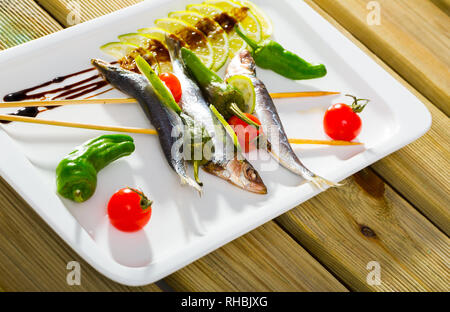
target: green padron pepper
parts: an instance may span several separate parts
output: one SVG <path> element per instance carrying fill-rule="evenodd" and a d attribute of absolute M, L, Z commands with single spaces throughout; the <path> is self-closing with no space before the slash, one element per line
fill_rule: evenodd
<path fill-rule="evenodd" d="M 180 115 L 186 128 L 184 140 L 184 152 L 185 158 L 191 161 L 193 165 L 194 169 L 194 177 L 196 181 L 199 185 L 203 186 L 203 183 L 199 179 L 198 173 L 199 171 L 199 166 L 203 165 L 208 162 L 212 158 L 212 154 L 214 151 L 214 147 L 211 141 L 211 138 L 206 129 L 199 123 L 189 116 L 183 113 L 180 114 Z"/>
<path fill-rule="evenodd" d="M 86 201 L 93 195 L 96 189 L 97 181 L 97 173 L 102 169 L 112 162 L 122 157 L 132 154 L 135 150 L 135 146 L 132 138 L 128 135 L 116 134 L 111 135 L 104 135 L 89 141 L 76 148 L 73 152 L 66 156 L 59 164 L 56 169 L 57 179 L 57 191 L 61 196 L 79 203 Z"/>
<path fill-rule="evenodd" d="M 211 104 L 227 119 L 234 115 L 248 124 L 252 125 L 259 129 L 259 125 L 244 114 L 246 110 L 246 105 L 245 100 L 241 92 L 227 83 L 213 71 L 206 67 L 195 53 L 183 47 L 181 50 L 181 55 L 184 63 L 189 72 L 196 81 L 210 103 Z"/>
<path fill-rule="evenodd" d="M 266 40 L 259 43 L 252 40 L 245 35 L 237 25 L 235 29 L 238 34 L 252 49 L 252 55 L 257 65 L 262 68 L 271 70 L 287 78 L 294 80 L 301 80 L 319 78 L 324 76 L 327 74 L 327 70 L 324 64 L 315 65 L 311 64 L 292 52 L 286 50 L 278 43 L 272 40 Z"/>

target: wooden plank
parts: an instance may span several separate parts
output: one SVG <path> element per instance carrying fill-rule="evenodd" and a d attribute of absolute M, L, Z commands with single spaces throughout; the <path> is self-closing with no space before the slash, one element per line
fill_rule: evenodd
<path fill-rule="evenodd" d="M 345 187 L 332 189 L 312 199 L 278 218 L 277 222 L 288 231 L 323 264 L 330 269 L 353 290 L 360 291 L 449 291 L 448 276 L 449 248 L 450 240 L 386 184 L 370 169 L 365 169 L 346 181 Z M 368 285 L 367 278 L 369 271 L 366 266 L 373 261 L 378 262 L 381 268 L 381 285 Z"/>
<path fill-rule="evenodd" d="M 272 221 L 241 237 L 166 278 L 165 280 L 175 291 L 346 291 L 345 287 L 339 282 L 301 247 Z"/>
<path fill-rule="evenodd" d="M 448 15 L 450 15 L 450 0 L 431 0 L 435 5 Z"/>
<path fill-rule="evenodd" d="M 367 24 L 367 4 L 370 0 L 313 0 L 323 9 L 349 31 L 359 40 L 403 77 L 407 81 L 430 100 L 434 104 L 448 115 L 450 111 L 450 84 L 449 73 L 450 59 L 449 55 L 450 39 L 449 35 L 450 21 L 448 16 L 430 1 L 416 0 L 377 0 L 381 7 L 381 25 L 375 25 L 371 26 Z"/>
<path fill-rule="evenodd" d="M 53 17 L 63 25 L 67 27 L 72 25 L 74 14 L 75 13 L 79 12 L 78 17 L 79 15 L 80 22 L 82 22 L 107 14 L 142 1 L 143 0 L 115 0 L 111 1 L 105 0 L 79 0 L 75 1 L 71 0 L 36 0 L 41 6 L 51 13 Z M 79 11 L 76 5 L 79 5 L 80 10 Z M 70 15 L 71 11 L 73 15 Z"/>
<path fill-rule="evenodd" d="M 59 238 L 53 231 L 34 211 L 4 180 L 0 178 L 0 288 L 6 291 L 160 291 L 159 287 L 153 284 L 143 287 L 127 287 L 113 282 L 96 271 Z M 81 286 L 68 286 L 66 279 L 68 273 L 67 264 L 72 261 L 80 262 L 81 272 Z"/>
<path fill-rule="evenodd" d="M 0 49 L 4 49 L 10 47 L 29 41 L 62 29 L 62 27 L 54 20 L 32 0 L 3 0 L 0 6 Z"/>
<path fill-rule="evenodd" d="M 424 136 L 412 144 L 381 160 L 372 166 L 384 179 L 412 203 L 417 208 L 444 231 L 450 235 L 450 215 L 447 203 L 450 201 L 449 174 L 450 145 L 448 135 L 450 128 L 448 117 L 403 80 L 394 71 L 400 72 L 402 64 L 393 64 L 401 67 L 390 69 L 347 31 L 322 10 L 313 1 L 307 0 L 308 4 L 312 6 L 331 22 L 342 32 L 369 55 L 373 58 L 393 76 L 400 81 L 424 103 L 431 112 L 433 119 L 431 130 Z M 342 5 L 341 11 L 350 10 L 353 5 L 362 7 L 361 0 L 338 1 L 330 3 L 320 0 L 314 0 L 331 12 L 337 18 L 341 18 L 346 22 L 345 18 L 353 18 L 360 28 L 365 28 L 366 35 L 361 37 L 362 42 L 370 48 L 372 36 L 377 37 L 378 30 L 374 30 L 372 26 L 356 21 L 362 18 L 351 15 L 347 17 L 341 17 L 339 13 L 335 12 L 337 3 Z M 385 50 L 399 51 L 399 55 L 407 55 L 410 63 L 415 61 L 414 55 L 410 55 L 416 47 L 417 43 L 410 42 L 411 46 L 389 41 L 390 42 L 379 42 L 380 45 L 384 44 Z M 388 10 L 390 3 L 382 2 L 383 16 L 389 16 L 392 10 Z M 418 18 L 414 23 L 426 29 L 426 25 L 420 25 L 427 18 Z M 392 59 L 381 52 L 381 58 L 388 64 Z M 404 35 L 409 38 L 418 36 L 409 32 Z M 348 26 L 349 31 L 363 32 L 360 30 L 354 30 L 354 26 Z M 382 21 L 382 26 L 387 28 L 386 22 Z M 434 70 L 433 61 L 429 66 Z M 398 28 L 396 24 L 389 27 Z M 413 6 L 416 2 L 408 2 Z M 387 18 L 390 22 L 394 17 Z M 436 27 L 433 32 L 439 32 Z M 361 9 L 355 9 L 358 13 Z M 411 71 L 408 75 L 414 75 Z M 379 46 L 377 50 L 382 50 Z M 399 0 L 394 2 L 403 2 Z"/>
<path fill-rule="evenodd" d="M 450 192 L 450 144 L 449 139 L 450 127 L 449 118 L 428 101 L 418 94 L 416 94 L 427 106 L 431 113 L 433 118 L 433 123 L 429 132 L 423 137 L 395 153 L 387 157 L 372 165 L 372 168 L 434 223 L 449 236 L 450 232 L 450 210 L 449 212 Z"/>

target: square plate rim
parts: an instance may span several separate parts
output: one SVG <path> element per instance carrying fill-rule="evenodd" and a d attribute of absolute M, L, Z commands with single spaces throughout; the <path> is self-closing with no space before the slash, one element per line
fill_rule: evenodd
<path fill-rule="evenodd" d="M 98 271 L 114 281 L 131 286 L 141 286 L 155 282 L 227 243 L 284 213 L 321 192 L 306 184 L 298 187 L 303 189 L 303 195 L 287 197 L 280 208 L 251 220 L 241 220 L 235 224 L 236 232 L 222 230 L 199 237 L 188 245 L 191 252 L 181 249 L 163 260 L 159 259 L 143 267 L 127 267 L 116 262 L 99 249 L 93 239 L 82 228 L 75 238 L 71 232 L 79 231 L 81 226 L 64 206 L 56 194 L 52 194 L 42 184 L 38 175 L 17 175 L 17 172 L 30 172 L 37 171 L 6 132 L 0 131 L 0 143 L 10 153 L 0 153 L 0 164 L 8 164 L 8 166 L 0 166 L 0 174 L 56 233 L 83 258 Z M 303 1 L 283 0 L 286 5 L 290 5 L 307 23 L 314 23 L 320 32 L 327 34 L 327 43 L 339 45 L 340 49 L 334 51 L 342 57 L 351 52 L 355 64 L 361 61 L 369 68 L 374 80 L 387 79 L 383 83 L 386 88 L 396 92 L 396 97 L 404 100 L 397 105 L 389 107 L 393 112 L 400 128 L 396 129 L 395 140 L 388 139 L 380 145 L 371 148 L 347 161 L 340 169 L 341 173 L 335 172 L 329 177 L 335 180 L 340 180 L 355 173 L 408 144 L 425 134 L 431 126 L 431 114 L 423 103 L 355 44 L 312 8 Z M 0 52 L 0 62 L 28 53 L 32 50 L 44 47 L 68 36 L 73 36 L 81 32 L 89 32 L 92 27 L 98 27 L 116 19 L 132 16 L 139 11 L 166 4 L 164 0 L 155 0 L 142 2 L 106 15 Z M 45 208 L 48 203 L 56 206 L 51 213 Z M 406 109 L 414 113 L 412 117 L 402 113 Z M 64 220 L 64 226 L 60 223 Z"/>

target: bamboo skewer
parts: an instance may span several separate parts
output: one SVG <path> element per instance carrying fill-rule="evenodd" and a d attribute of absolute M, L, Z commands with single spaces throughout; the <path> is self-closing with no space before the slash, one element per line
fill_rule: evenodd
<path fill-rule="evenodd" d="M 107 131 L 120 132 L 131 133 L 150 134 L 155 135 L 157 134 L 156 130 L 151 129 L 135 128 L 129 128 L 114 126 L 107 126 L 87 124 L 68 122 L 57 121 L 37 119 L 36 118 L 19 116 L 9 115 L 0 115 L 0 120 L 19 122 L 32 123 L 36 124 L 57 126 L 66 127 L 85 129 Z"/>
<path fill-rule="evenodd" d="M 136 100 L 133 98 L 123 98 L 119 99 L 86 99 L 64 100 L 46 100 L 32 101 L 14 102 L 10 102 L 0 103 L 0 108 L 15 108 L 20 107 L 53 106 L 80 105 L 78 104 L 117 104 L 136 103 Z"/>
<path fill-rule="evenodd" d="M 137 128 L 130 127 L 108 126 L 97 125 L 77 123 L 69 122 L 46 120 L 38 119 L 30 117 L 17 116 L 11 115 L 0 115 L 0 120 L 9 121 L 31 123 L 44 125 L 48 125 L 66 127 L 86 129 L 106 131 L 120 132 L 129 133 L 146 134 L 157 135 L 157 131 L 153 129 Z M 299 139 L 289 139 L 289 142 L 293 144 L 309 144 L 332 145 L 344 146 L 345 145 L 362 145 L 362 143 L 354 142 L 341 141 L 321 140 Z"/>
<path fill-rule="evenodd" d="M 323 145 L 342 146 L 363 145 L 363 143 L 357 142 L 353 142 L 337 140 L 321 140 L 303 139 L 289 138 L 289 143 L 294 144 L 306 144 Z"/>
<path fill-rule="evenodd" d="M 11 102 L 0 103 L 0 108 L 30 107 L 43 106 L 63 106 L 68 105 L 91 104 L 115 104 L 136 103 L 136 100 L 133 98 L 121 98 L 101 99 L 97 99 L 84 99 L 62 100 L 39 100 L 33 101 Z M 316 91 L 318 92 L 294 92 L 272 93 L 270 94 L 272 98 L 289 98 L 312 97 L 317 97 L 329 95 L 333 95 L 340 94 L 340 92 Z"/>
<path fill-rule="evenodd" d="M 340 92 L 320 91 L 312 91 L 308 92 L 288 92 L 270 93 L 270 95 L 273 99 L 282 98 L 291 98 L 310 97 L 318 97 L 332 95 L 336 95 L 340 94 Z"/>

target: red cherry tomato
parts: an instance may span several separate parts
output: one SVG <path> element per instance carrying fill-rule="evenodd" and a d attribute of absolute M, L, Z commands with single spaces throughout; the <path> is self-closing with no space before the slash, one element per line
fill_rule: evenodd
<path fill-rule="evenodd" d="M 108 214 L 111 224 L 118 229 L 125 232 L 134 232 L 143 228 L 150 220 L 152 210 L 151 208 L 152 202 L 141 192 L 137 190 L 129 188 L 123 188 L 115 193 L 111 198 L 108 204 Z"/>
<path fill-rule="evenodd" d="M 351 141 L 357 137 L 360 133 L 362 128 L 362 121 L 358 114 L 364 109 L 369 100 L 362 99 L 358 99 L 352 96 L 354 99 L 352 106 L 342 103 L 332 105 L 325 113 L 323 123 L 325 132 L 331 139 L 338 140 Z M 359 101 L 367 101 L 364 105 L 359 104 Z"/>
<path fill-rule="evenodd" d="M 233 128 L 238 138 L 239 143 L 244 150 L 245 154 L 257 148 L 257 142 L 258 138 L 262 133 L 262 126 L 258 130 L 253 126 L 248 124 L 244 121 L 235 116 L 233 116 L 227 121 Z M 260 125 L 261 123 L 256 116 L 246 113 L 245 114 L 248 118 Z"/>
<path fill-rule="evenodd" d="M 177 103 L 181 100 L 182 94 L 182 90 L 180 82 L 176 76 L 170 73 L 165 73 L 159 74 L 159 77 L 166 85 L 171 92 L 174 98 Z"/>

